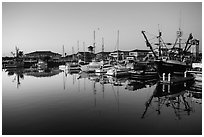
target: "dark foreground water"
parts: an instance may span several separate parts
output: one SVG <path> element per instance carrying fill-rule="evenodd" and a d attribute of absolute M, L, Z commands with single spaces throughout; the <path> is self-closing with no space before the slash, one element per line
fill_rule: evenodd
<path fill-rule="evenodd" d="M 87 134 L 104 135 L 111 134 L 120 135 L 127 134 L 131 135 L 166 134 L 202 134 L 202 92 L 197 87 L 201 88 L 201 83 L 194 83 L 192 86 L 182 84 L 174 86 L 162 85 L 158 84 L 156 80 L 149 81 L 143 81 L 124 79 L 115 79 L 104 76 L 100 76 L 93 74 L 82 74 L 80 77 L 79 74 L 68 74 L 57 69 L 45 71 L 21 70 L 10 71 L 2 70 L 2 130 L 4 135 L 21 134 L 33 135 L 52 134 L 60 134 L 75 135 Z"/>

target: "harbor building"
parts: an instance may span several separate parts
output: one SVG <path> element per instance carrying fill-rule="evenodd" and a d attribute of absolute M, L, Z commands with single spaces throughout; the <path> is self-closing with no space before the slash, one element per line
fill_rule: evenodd
<path fill-rule="evenodd" d="M 141 50 L 137 49 L 129 51 L 129 56 L 127 56 L 131 59 L 133 59 L 133 56 L 135 60 L 138 61 L 143 61 L 147 59 L 147 58 L 150 59 L 153 57 L 152 54 L 153 53 L 149 50 Z"/>
<path fill-rule="evenodd" d="M 52 60 L 59 60 L 60 59 L 62 55 L 58 53 L 56 53 L 49 51 L 37 51 L 33 52 L 25 54 L 25 58 L 35 59 L 39 59 L 48 58 Z"/>

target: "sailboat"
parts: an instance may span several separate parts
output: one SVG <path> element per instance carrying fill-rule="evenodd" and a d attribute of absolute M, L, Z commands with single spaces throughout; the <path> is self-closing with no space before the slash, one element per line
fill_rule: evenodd
<path fill-rule="evenodd" d="M 70 63 L 66 63 L 68 70 L 69 73 L 77 73 L 81 70 L 81 66 L 76 62 L 75 63 L 75 58 L 74 49 L 72 46 L 72 52 L 73 52 L 72 56 L 72 60 L 74 60 Z"/>
<path fill-rule="evenodd" d="M 90 73 L 94 73 L 96 69 L 100 68 L 102 64 L 102 62 L 97 62 L 95 59 L 95 58 L 92 60 L 93 61 L 89 63 L 89 64 L 81 66 L 81 71 L 84 72 Z M 95 55 L 95 43 L 96 45 L 95 40 L 95 29 L 94 31 L 94 35 L 93 50 L 94 50 L 93 52 Z"/>
<path fill-rule="evenodd" d="M 118 29 L 117 42 L 117 63 L 116 61 L 117 64 L 112 67 L 112 68 L 108 70 L 106 74 L 110 76 L 117 77 L 128 76 L 131 74 L 127 71 L 129 71 L 126 67 L 121 65 L 120 63 L 119 65 L 119 31 Z"/>
<path fill-rule="evenodd" d="M 168 49 L 168 53 L 165 55 L 163 55 L 161 50 L 162 42 L 160 42 L 164 40 L 161 40 L 161 33 L 159 30 L 159 36 L 157 37 L 159 40 L 159 55 L 157 55 L 153 49 L 152 45 L 150 43 L 147 38 L 145 34 L 145 31 L 142 31 L 142 33 L 146 41 L 147 48 L 148 47 L 149 47 L 153 53 L 153 54 L 155 58 L 155 62 L 157 69 L 157 71 L 160 77 L 165 73 L 165 75 L 169 74 L 170 73 L 171 75 L 178 74 L 184 74 L 184 73 L 187 69 L 189 66 L 185 61 L 185 52 L 186 54 L 187 50 L 185 50 L 190 48 L 186 48 L 191 46 L 191 42 L 190 42 L 193 38 L 192 34 L 190 34 L 185 46 L 185 47 L 184 51 L 181 47 L 181 39 L 182 33 L 180 27 L 178 32 L 177 30 L 177 38 L 175 43 L 171 49 Z M 179 48 L 176 48 L 176 45 L 179 44 Z M 179 43 L 176 42 L 179 40 Z M 163 44 L 165 44 L 164 42 Z"/>
<path fill-rule="evenodd" d="M 101 73 L 106 73 L 111 67 L 112 69 L 112 65 L 108 64 L 110 63 L 105 63 L 104 58 L 102 55 L 101 65 L 99 69 L 98 67 L 95 71 L 95 72 L 100 74 Z M 104 53 L 104 39 L 102 36 L 102 53 Z"/>

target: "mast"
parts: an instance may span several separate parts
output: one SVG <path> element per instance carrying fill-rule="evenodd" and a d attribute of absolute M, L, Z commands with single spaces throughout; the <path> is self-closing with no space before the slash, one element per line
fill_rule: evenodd
<path fill-rule="evenodd" d="M 85 42 L 83 42 L 84 55 L 84 64 L 85 62 Z"/>
<path fill-rule="evenodd" d="M 19 56 L 19 51 L 18 53 L 19 49 L 16 47 L 18 46 L 15 47 L 16 51 L 16 56 L 17 60 Z"/>
<path fill-rule="evenodd" d="M 182 58 L 181 55 L 180 48 L 181 50 L 181 42 L 182 38 L 181 40 L 182 35 L 181 26 L 181 11 L 180 9 L 180 13 L 179 24 L 179 29 L 178 34 L 179 48 L 179 54 L 180 60 Z"/>
<path fill-rule="evenodd" d="M 93 48 L 93 52 L 95 55 L 95 43 L 96 45 L 95 38 L 95 29 L 94 32 L 94 37 Z"/>
<path fill-rule="evenodd" d="M 118 29 L 117 36 L 117 64 L 119 61 L 119 50 L 118 52 L 119 48 L 119 31 Z"/>
<path fill-rule="evenodd" d="M 161 33 L 160 28 L 159 30 L 159 34 L 158 38 L 159 42 L 159 58 L 162 54 L 161 53 Z M 159 24 L 158 27 L 159 28 Z"/>
<path fill-rule="evenodd" d="M 79 41 L 79 39 L 77 42 L 77 52 L 79 56 Z M 79 57 L 78 55 L 77 58 L 77 63 L 79 61 Z"/>
<path fill-rule="evenodd" d="M 104 38 L 102 36 L 102 60 L 104 60 L 103 54 L 104 52 Z"/>
<path fill-rule="evenodd" d="M 72 59 L 74 62 L 74 47 L 72 47 Z"/>
<path fill-rule="evenodd" d="M 104 52 L 104 38 L 102 36 L 102 52 Z"/>
<path fill-rule="evenodd" d="M 63 58 L 64 56 L 64 44 L 62 48 L 63 48 Z"/>

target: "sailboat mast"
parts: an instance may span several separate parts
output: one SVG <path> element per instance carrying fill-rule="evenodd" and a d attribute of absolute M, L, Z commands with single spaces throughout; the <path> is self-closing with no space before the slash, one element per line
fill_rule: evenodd
<path fill-rule="evenodd" d="M 62 48 L 63 48 L 63 58 L 64 56 L 64 44 Z"/>
<path fill-rule="evenodd" d="M 119 62 L 119 31 L 118 29 L 117 36 L 117 62 Z"/>
<path fill-rule="evenodd" d="M 79 56 L 79 54 L 79 39 L 77 42 L 77 52 Z M 77 58 L 78 62 L 79 61 L 79 57 L 78 55 Z"/>
<path fill-rule="evenodd" d="M 19 56 L 19 51 L 18 53 L 19 49 L 16 47 L 18 46 L 15 47 L 16 51 L 16 56 L 17 60 Z"/>
<path fill-rule="evenodd" d="M 72 47 L 72 59 L 74 62 L 74 47 Z"/>
<path fill-rule="evenodd" d="M 102 52 L 104 52 L 104 38 L 102 36 Z"/>
<path fill-rule="evenodd" d="M 93 48 L 93 52 L 95 55 L 95 43 L 96 45 L 95 40 L 95 29 L 94 32 L 94 37 Z"/>
<path fill-rule="evenodd" d="M 84 55 L 84 63 L 85 61 L 85 42 L 83 42 Z"/>

